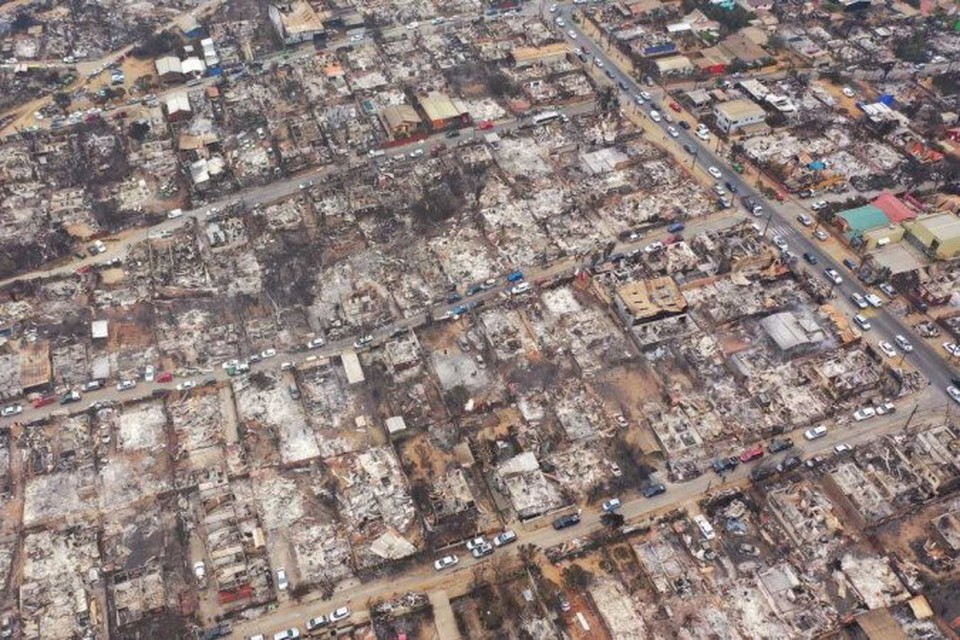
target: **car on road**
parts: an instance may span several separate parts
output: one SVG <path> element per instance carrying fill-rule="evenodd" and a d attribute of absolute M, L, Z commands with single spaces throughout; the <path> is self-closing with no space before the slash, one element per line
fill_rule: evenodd
<path fill-rule="evenodd" d="M 603 62 L 600 58 L 595 56 L 593 59 L 595 66 L 602 69 L 604 67 L 604 63 Z"/>
<path fill-rule="evenodd" d="M 900 349 L 906 353 L 912 352 L 914 348 L 910 341 L 902 335 L 898 334 L 894 336 L 894 341 L 900 348 Z"/>
<path fill-rule="evenodd" d="M 638 94 L 634 96 L 634 100 L 637 105 L 643 105 L 646 101 Z"/>
<path fill-rule="evenodd" d="M 865 293 L 864 297 L 871 306 L 875 308 L 879 308 L 883 306 L 883 302 L 880 297 L 873 293 Z"/>
<path fill-rule="evenodd" d="M 311 340 L 307 343 L 307 349 L 315 349 L 324 346 L 325 341 L 322 337 L 318 337 Z"/>
<path fill-rule="evenodd" d="M 487 542 L 484 542 L 482 545 L 478 546 L 471 550 L 471 553 L 474 558 L 479 559 L 488 555 L 492 554 L 494 551 L 494 546 Z"/>
<path fill-rule="evenodd" d="M 510 293 L 513 295 L 520 295 L 527 292 L 531 290 L 531 284 L 528 282 L 522 282 L 510 288 Z"/>
<path fill-rule="evenodd" d="M 686 152 L 690 154 L 695 154 L 696 152 L 696 148 L 692 145 L 688 144 L 684 144 L 683 147 Z"/>
<path fill-rule="evenodd" d="M 565 25 L 565 21 L 562 17 L 559 17 L 555 18 L 555 24 L 560 27 L 564 27 Z"/>
<path fill-rule="evenodd" d="M 840 455 L 848 452 L 852 450 L 852 447 L 844 443 L 839 444 L 835 445 L 834 450 L 835 454 Z"/>
<path fill-rule="evenodd" d="M 70 390 L 61 397 L 60 404 L 65 405 L 81 401 L 81 395 L 78 391 L 74 390 Z"/>
<path fill-rule="evenodd" d="M 827 202 L 822 200 L 813 202 L 810 206 L 811 210 L 815 211 L 819 211 L 827 206 Z"/>
<path fill-rule="evenodd" d="M 172 210 L 167 213 L 167 219 L 176 219 L 182 217 L 184 213 L 181 209 L 177 208 Z"/>
<path fill-rule="evenodd" d="M 709 141 L 710 137 L 709 131 L 704 129 L 698 129 L 695 134 L 697 138 L 703 141 Z"/>
<path fill-rule="evenodd" d="M 864 407 L 855 411 L 853 415 L 854 420 L 859 422 L 873 417 L 876 415 L 876 410 L 872 407 Z"/>
<path fill-rule="evenodd" d="M 772 239 L 773 243 L 782 251 L 786 251 L 788 249 L 788 245 L 786 241 L 783 237 L 778 235 L 774 235 Z"/>
<path fill-rule="evenodd" d="M 816 468 L 823 464 L 826 460 L 824 457 L 817 455 L 805 461 L 805 466 L 810 469 Z"/>
<path fill-rule="evenodd" d="M 293 362 L 287 361 L 281 363 L 280 368 L 281 371 L 287 371 L 296 369 L 296 364 Z"/>
<path fill-rule="evenodd" d="M 690 130 L 691 126 L 688 122 L 684 120 L 680 120 L 679 122 L 678 120 L 678 125 L 682 128 L 686 130 Z"/>
<path fill-rule="evenodd" d="M 685 229 L 684 223 L 680 222 L 676 222 L 668 225 L 667 230 L 668 233 L 679 233 Z"/>
<path fill-rule="evenodd" d="M 374 340 L 373 336 L 368 334 L 364 336 L 357 338 L 353 344 L 354 349 L 361 349 L 366 347 L 370 345 Z"/>
<path fill-rule="evenodd" d="M 804 226 L 811 226 L 813 223 L 813 219 L 805 214 L 801 214 L 797 216 L 797 220 Z"/>
<path fill-rule="evenodd" d="M 828 431 L 826 427 L 822 425 L 820 425 L 809 429 L 804 432 L 804 437 L 808 440 L 814 440 L 826 436 Z"/>
<path fill-rule="evenodd" d="M 55 395 L 51 394 L 42 396 L 33 400 L 32 405 L 35 409 L 55 403 L 57 399 Z"/>
<path fill-rule="evenodd" d="M 340 607 L 330 614 L 329 615 L 329 619 L 331 623 L 335 623 L 345 619 L 351 615 L 351 610 L 347 607 Z"/>
<path fill-rule="evenodd" d="M 617 498 L 614 498 L 607 500 L 602 503 L 602 510 L 607 513 L 614 512 L 621 508 L 622 504 L 621 500 Z"/>
<path fill-rule="evenodd" d="M 844 258 L 842 261 L 847 268 L 851 270 L 857 270 L 857 263 L 853 259 L 849 258 Z"/>
<path fill-rule="evenodd" d="M 552 524 L 555 530 L 560 530 L 578 524 L 581 520 L 579 513 L 575 513 L 562 516 L 554 520 Z"/>
<path fill-rule="evenodd" d="M 751 480 L 755 482 L 759 482 L 767 479 L 775 475 L 777 471 L 774 466 L 759 466 L 753 469 L 752 469 L 749 475 Z"/>
<path fill-rule="evenodd" d="M 648 498 L 652 498 L 658 495 L 662 494 L 666 492 L 666 487 L 661 483 L 657 482 L 653 482 L 648 485 L 643 489 L 643 493 L 644 497 Z"/>
<path fill-rule="evenodd" d="M 878 344 L 879 349 L 889 358 L 894 358 L 899 354 L 895 349 L 891 343 L 882 340 Z"/>
<path fill-rule="evenodd" d="M 577 38 L 577 34 L 574 30 L 571 30 L 567 31 L 567 36 L 571 39 L 576 40 Z"/>
<path fill-rule="evenodd" d="M 240 363 L 238 359 L 231 359 L 221 364 L 222 369 L 227 370 L 227 369 L 236 368 Z"/>
<path fill-rule="evenodd" d="M 785 438 L 781 439 L 772 439 L 767 449 L 770 454 L 773 454 L 790 449 L 794 446 L 793 442 L 790 439 Z"/>
<path fill-rule="evenodd" d="M 956 402 L 960 405 L 960 388 L 952 385 L 946 388 L 947 394 Z"/>
<path fill-rule="evenodd" d="M 946 352 L 950 355 L 954 357 L 960 357 L 960 344 L 952 342 L 943 342 L 942 346 Z"/>
<path fill-rule="evenodd" d="M 855 314 L 853 318 L 854 323 L 864 331 L 869 331 L 872 327 L 871 323 L 868 321 L 866 317 L 861 314 Z"/>
<path fill-rule="evenodd" d="M 883 415 L 895 413 L 896 409 L 895 405 L 891 402 L 885 402 L 885 403 L 878 405 L 874 407 L 877 415 Z"/>
<path fill-rule="evenodd" d="M 723 186 L 719 183 L 715 183 L 713 186 L 713 190 L 718 196 L 722 197 L 726 195 L 726 191 L 725 191 Z"/>
<path fill-rule="evenodd" d="M 652 100 L 652 95 L 648 92 L 644 90 L 640 90 L 640 95 L 643 99 L 648 101 Z"/>
<path fill-rule="evenodd" d="M 275 633 L 272 640 L 296 640 L 300 638 L 300 633 L 299 629 L 295 628 L 291 628 Z"/>
<path fill-rule="evenodd" d="M 421 147 L 419 147 L 408 153 L 408 157 L 411 159 L 415 159 L 424 156 L 424 149 Z"/>
<path fill-rule="evenodd" d="M 843 280 L 839 273 L 835 269 L 831 268 L 825 268 L 824 273 L 831 282 L 836 285 L 840 285 Z"/>
<path fill-rule="evenodd" d="M 524 279 L 524 275 L 522 271 L 516 270 L 507 275 L 506 279 L 508 283 L 515 283 L 520 281 Z"/>
<path fill-rule="evenodd" d="M 196 386 L 195 382 L 191 380 L 186 380 L 176 385 L 176 391 L 186 391 L 192 389 Z"/>
<path fill-rule="evenodd" d="M 320 616 L 311 618 L 306 621 L 305 626 L 307 631 L 310 632 L 320 629 L 328 625 L 331 621 L 325 616 Z"/>
<path fill-rule="evenodd" d="M 650 118 L 655 122 L 660 122 L 662 118 L 659 112 L 653 109 L 650 113 Z"/>
<path fill-rule="evenodd" d="M 733 182 L 729 181 L 727 181 L 726 183 L 725 181 L 725 186 L 730 192 L 734 194 L 738 193 L 738 188 Z"/>
<path fill-rule="evenodd" d="M 435 561 L 434 566 L 436 571 L 440 571 L 456 565 L 460 561 L 456 555 L 447 555 Z"/>
<path fill-rule="evenodd" d="M 289 584 L 287 576 L 285 569 L 282 568 L 277 570 L 277 580 L 276 585 L 278 590 L 283 591 L 289 589 Z"/>
<path fill-rule="evenodd" d="M 814 235 L 818 240 L 822 241 L 826 241 L 829 236 L 825 230 L 821 229 L 817 229 L 814 233 Z"/>
<path fill-rule="evenodd" d="M 517 534 L 511 530 L 506 530 L 493 537 L 493 542 L 494 546 L 499 547 L 504 546 L 517 540 Z"/>
<path fill-rule="evenodd" d="M 274 357 L 278 354 L 275 348 L 269 348 L 263 351 L 262 351 L 260 355 L 261 359 L 269 359 Z"/>
<path fill-rule="evenodd" d="M 477 124 L 477 129 L 482 131 L 487 130 L 493 129 L 495 125 L 492 121 L 488 120 L 483 120 Z"/>
<path fill-rule="evenodd" d="M 805 261 L 812 265 L 817 264 L 818 260 L 815 255 L 809 252 L 804 252 L 802 255 Z"/>
<path fill-rule="evenodd" d="M 155 368 L 151 365 L 145 366 L 144 375 L 144 381 L 148 383 L 154 382 L 155 376 Z"/>
<path fill-rule="evenodd" d="M 854 98 L 856 94 L 855 93 L 855 92 L 852 88 L 848 86 L 844 86 L 842 89 L 842 93 L 845 97 L 850 98 Z"/>
<path fill-rule="evenodd" d="M 668 134 L 672 137 L 676 138 L 680 135 L 679 134 L 678 130 L 674 127 L 672 126 L 668 126 L 667 129 Z"/>
<path fill-rule="evenodd" d="M 306 181 L 299 183 L 298 187 L 300 190 L 304 190 L 308 189 L 313 186 L 314 182 L 311 180 L 307 181 Z"/>
<path fill-rule="evenodd" d="M 730 470 L 736 469 L 740 463 L 740 459 L 734 455 L 729 457 L 721 457 L 715 458 L 712 462 L 712 466 L 715 473 L 720 474 Z"/>
<path fill-rule="evenodd" d="M 739 457 L 741 463 L 746 463 L 762 457 L 765 453 L 763 448 L 761 445 L 757 445 L 757 446 L 753 448 L 743 452 Z"/>
<path fill-rule="evenodd" d="M 857 307 L 861 309 L 865 309 L 869 306 L 866 300 L 863 295 L 857 292 L 853 292 L 850 297 L 852 301 Z"/>
<path fill-rule="evenodd" d="M 120 380 L 117 385 L 117 391 L 123 391 L 131 389 L 136 386 L 136 381 L 132 380 Z"/>
<path fill-rule="evenodd" d="M 707 170 L 709 174 L 713 177 L 718 180 L 722 178 L 722 173 L 718 168 L 714 166 L 710 166 Z"/>
<path fill-rule="evenodd" d="M 897 292 L 892 286 L 892 285 L 886 282 L 881 282 L 878 286 L 885 295 L 892 299 L 897 296 Z"/>
<path fill-rule="evenodd" d="M 551 6 L 550 4 L 549 11 L 551 13 L 556 13 L 558 6 L 557 4 L 552 4 Z"/>
<path fill-rule="evenodd" d="M 18 404 L 12 404 L 14 405 L 9 405 L 0 410 L 0 416 L 5 417 L 9 417 L 20 414 L 23 410 L 22 405 Z"/>
<path fill-rule="evenodd" d="M 103 385 L 102 381 L 98 380 L 92 380 L 85 383 L 82 388 L 83 391 L 92 391 L 102 389 Z"/>

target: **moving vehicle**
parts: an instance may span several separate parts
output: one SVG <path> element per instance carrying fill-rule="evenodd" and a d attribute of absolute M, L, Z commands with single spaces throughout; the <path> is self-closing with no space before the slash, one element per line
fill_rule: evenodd
<path fill-rule="evenodd" d="M 788 249 L 788 245 L 785 239 L 779 235 L 775 235 L 772 239 L 773 243 L 782 251 L 786 251 Z"/>
<path fill-rule="evenodd" d="M 440 571 L 456 565 L 460 561 L 456 555 L 447 555 L 435 561 L 434 566 L 437 571 Z"/>
<path fill-rule="evenodd" d="M 807 430 L 804 433 L 804 437 L 808 440 L 814 440 L 826 436 L 828 432 L 827 427 L 820 425 Z"/>
<path fill-rule="evenodd" d="M 862 330 L 866 331 L 871 330 L 872 326 L 865 316 L 859 314 L 855 314 L 853 318 L 854 323 L 858 325 Z"/>
<path fill-rule="evenodd" d="M 560 530 L 578 524 L 581 520 L 579 513 L 575 513 L 562 516 L 553 521 L 553 526 L 555 530 Z"/>
<path fill-rule="evenodd" d="M 680 135 L 678 131 L 675 127 L 671 126 L 670 125 L 667 129 L 668 134 L 672 137 L 676 138 Z"/>
<path fill-rule="evenodd" d="M 506 530 L 494 536 L 493 541 L 494 546 L 499 547 L 506 545 L 517 540 L 517 535 L 514 531 L 510 530 Z"/>

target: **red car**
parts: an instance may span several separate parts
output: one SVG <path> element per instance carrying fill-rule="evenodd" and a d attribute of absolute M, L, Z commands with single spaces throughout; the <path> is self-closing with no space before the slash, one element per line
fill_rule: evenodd
<path fill-rule="evenodd" d="M 754 448 L 743 452 L 739 458 L 742 463 L 746 463 L 761 457 L 764 455 L 764 450 L 762 446 L 759 445 Z"/>
<path fill-rule="evenodd" d="M 33 408 L 39 408 L 48 405 L 53 404 L 57 400 L 56 396 L 50 395 L 35 399 L 32 403 Z"/>
<path fill-rule="evenodd" d="M 480 130 L 489 130 L 494 128 L 494 122 L 487 120 L 485 120 L 480 122 L 476 127 Z"/>
<path fill-rule="evenodd" d="M 161 372 L 156 378 L 156 382 L 161 383 L 171 382 L 173 378 L 172 372 Z"/>
<path fill-rule="evenodd" d="M 679 104 L 675 102 L 670 102 L 669 106 L 672 110 L 678 113 L 682 112 L 681 111 L 681 108 Z"/>

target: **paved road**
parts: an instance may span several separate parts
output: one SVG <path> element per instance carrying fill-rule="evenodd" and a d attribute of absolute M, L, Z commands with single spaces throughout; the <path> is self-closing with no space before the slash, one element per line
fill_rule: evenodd
<path fill-rule="evenodd" d="M 701 171 L 711 166 L 720 169 L 722 174 L 719 182 L 728 182 L 737 187 L 738 196 L 748 195 L 763 206 L 770 216 L 768 236 L 781 235 L 787 242 L 791 252 L 797 256 L 807 253 L 816 256 L 818 264 L 814 268 L 822 275 L 824 268 L 835 268 L 843 277 L 843 283 L 834 289 L 841 299 L 841 307 L 854 312 L 848 301 L 851 293 L 864 291 L 852 271 L 839 264 L 807 230 L 795 221 L 796 214 L 780 203 L 769 201 L 741 176 L 732 170 L 725 160 L 716 155 L 713 148 L 717 144 L 712 133 L 710 142 L 703 142 L 682 127 L 676 127 L 676 138 L 667 133 L 668 122 L 662 121 L 655 124 L 664 132 L 662 144 L 688 145 L 696 149 L 696 163 Z M 865 338 L 874 343 L 882 339 L 892 342 L 895 334 L 910 337 L 915 350 L 908 356 L 909 361 L 928 378 L 933 386 L 943 395 L 954 373 L 945 359 L 918 336 L 899 318 L 885 309 L 875 309 L 870 315 L 873 327 Z M 632 102 L 635 96 L 645 89 L 631 77 L 618 68 L 598 44 L 589 40 L 580 27 L 572 18 L 574 7 L 568 4 L 559 6 L 556 14 L 547 14 L 549 24 L 560 36 L 571 41 L 566 32 L 572 30 L 578 34 L 574 44 L 581 45 L 588 43 L 591 53 L 586 64 L 594 64 L 594 56 L 602 61 L 605 69 L 612 72 L 614 83 L 622 83 L 628 90 L 620 92 L 622 102 Z M 662 113 L 670 98 L 658 88 L 654 101 L 647 101 L 642 108 L 647 114 L 656 108 Z M 556 25 L 554 19 L 557 14 L 564 17 L 566 24 L 563 28 Z"/>
<path fill-rule="evenodd" d="M 371 598 L 386 598 L 411 591 L 432 592 L 445 589 L 451 598 L 467 593 L 472 577 L 472 568 L 499 555 L 509 555 L 512 560 L 517 561 L 517 549 L 520 544 L 533 544 L 543 550 L 603 529 L 599 509 L 584 510 L 580 525 L 557 531 L 552 528 L 550 519 L 544 519 L 542 527 L 531 531 L 517 528 L 518 542 L 508 547 L 497 550 L 493 556 L 477 561 L 463 548 L 437 552 L 437 557 L 455 552 L 461 562 L 454 568 L 437 573 L 429 562 L 418 566 L 399 576 L 371 581 L 339 592 L 329 601 L 320 601 L 315 594 L 302 603 L 286 601 L 275 610 L 254 620 L 233 624 L 233 638 L 246 638 L 257 633 L 272 633 L 293 626 L 303 628 L 304 621 L 310 616 L 328 613 L 341 605 L 361 610 Z M 652 499 L 638 498 L 625 501 L 620 511 L 629 523 L 642 523 L 681 506 L 696 512 L 696 503 L 706 494 L 749 485 L 749 472 L 759 464 L 771 464 L 794 454 L 809 459 L 818 455 L 828 459 L 835 458 L 834 447 L 841 442 L 855 446 L 902 429 L 908 418 L 908 412 L 902 407 L 897 413 L 839 427 L 831 427 L 826 437 L 812 441 L 805 440 L 799 430 L 789 435 L 797 445 L 793 449 L 775 456 L 767 455 L 759 462 L 742 464 L 723 479 L 710 472 L 691 481 L 668 486 L 668 492 Z"/>

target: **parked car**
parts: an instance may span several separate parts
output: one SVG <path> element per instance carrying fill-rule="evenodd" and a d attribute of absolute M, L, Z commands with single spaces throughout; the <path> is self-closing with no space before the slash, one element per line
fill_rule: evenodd
<path fill-rule="evenodd" d="M 805 261 L 810 264 L 813 265 L 817 264 L 818 260 L 815 255 L 809 252 L 804 252 L 802 255 Z"/>
<path fill-rule="evenodd" d="M 289 584 L 285 569 L 282 568 L 277 570 L 277 580 L 276 585 L 278 590 L 283 591 L 287 590 L 289 588 Z"/>
<path fill-rule="evenodd" d="M 814 235 L 818 240 L 822 241 L 826 241 L 829 236 L 825 230 L 821 229 L 817 229 L 814 233 Z"/>
<path fill-rule="evenodd" d="M 751 470 L 750 475 L 750 479 L 755 482 L 762 481 L 776 475 L 776 469 L 772 466 L 758 466 Z"/>
<path fill-rule="evenodd" d="M 801 214 L 797 216 L 797 220 L 804 226 L 811 226 L 813 223 L 813 219 L 809 216 L 805 214 Z"/>
<path fill-rule="evenodd" d="M 802 464 L 802 459 L 798 456 L 790 456 L 777 464 L 776 468 L 779 473 L 783 473 L 791 470 L 798 467 Z"/>
<path fill-rule="evenodd" d="M 882 282 L 878 286 L 881 290 L 886 295 L 891 299 L 897 297 L 897 292 L 892 286 L 892 285 L 886 282 Z"/>
<path fill-rule="evenodd" d="M 291 628 L 275 633 L 272 640 L 296 640 L 300 638 L 300 633 L 299 629 L 295 628 Z"/>
<path fill-rule="evenodd" d="M 853 292 L 850 297 L 852 301 L 857 307 L 861 309 L 865 309 L 869 306 L 865 298 L 859 292 Z"/>
<path fill-rule="evenodd" d="M 611 513 L 616 511 L 621 508 L 622 504 L 621 500 L 617 498 L 613 498 L 603 502 L 602 506 L 602 510 L 607 513 Z"/>
<path fill-rule="evenodd" d="M 173 374 L 168 371 L 164 371 L 159 374 L 156 378 L 156 383 L 167 383 L 173 381 Z"/>
<path fill-rule="evenodd" d="M 710 166 L 707 170 L 710 175 L 716 179 L 721 179 L 722 175 L 721 171 L 714 166 Z"/>
<path fill-rule="evenodd" d="M 864 315 L 859 314 L 855 314 L 853 318 L 854 323 L 858 325 L 863 331 L 868 331 L 873 327 Z"/>
<path fill-rule="evenodd" d="M 0 411 L 0 416 L 5 417 L 9 417 L 20 414 L 23 410 L 22 405 L 18 404 L 13 404 L 5 407 Z"/>
<path fill-rule="evenodd" d="M 667 228 L 667 232 L 672 233 L 677 233 L 682 232 L 685 228 L 684 223 L 680 222 L 676 222 L 671 224 Z"/>
<path fill-rule="evenodd" d="M 324 338 L 318 337 L 311 340 L 307 343 L 307 348 L 312 350 L 324 346 L 325 342 Z"/>
<path fill-rule="evenodd" d="M 85 383 L 82 387 L 83 391 L 92 391 L 101 389 L 103 386 L 102 380 L 92 380 Z"/>
<path fill-rule="evenodd" d="M 661 483 L 655 482 L 649 484 L 643 489 L 643 493 L 644 497 L 648 498 L 652 498 L 658 495 L 662 494 L 666 492 L 666 487 Z"/>
<path fill-rule="evenodd" d="M 881 298 L 873 293 L 869 292 L 864 294 L 865 299 L 871 306 L 875 308 L 879 308 L 883 306 L 883 302 Z"/>
<path fill-rule="evenodd" d="M 855 411 L 853 415 L 854 420 L 859 422 L 873 417 L 876 415 L 876 410 L 872 407 L 864 407 Z"/>
<path fill-rule="evenodd" d="M 839 286 L 842 282 L 842 278 L 836 270 L 831 268 L 825 268 L 824 272 L 828 280 L 829 280 L 834 284 Z"/>
<path fill-rule="evenodd" d="M 715 472 L 719 474 L 723 473 L 729 470 L 735 469 L 740 464 L 740 459 L 734 455 L 729 457 L 723 457 L 715 458 L 712 463 L 712 466 Z"/>
<path fill-rule="evenodd" d="M 895 413 L 896 409 L 895 405 L 891 402 L 885 402 L 881 404 L 874 407 L 877 415 L 883 415 Z"/>
<path fill-rule="evenodd" d="M 823 457 L 818 455 L 806 460 L 804 464 L 807 468 L 812 469 L 817 467 L 823 464 L 827 460 Z"/>
<path fill-rule="evenodd" d="M 272 348 L 269 348 L 263 351 L 262 351 L 260 355 L 261 359 L 267 359 L 275 357 L 277 353 L 276 349 Z"/>
<path fill-rule="evenodd" d="M 562 516 L 553 521 L 553 526 L 555 530 L 560 530 L 578 524 L 581 520 L 579 513 L 575 513 Z"/>
<path fill-rule="evenodd" d="M 835 445 L 834 450 L 835 454 L 840 455 L 851 451 L 852 449 L 850 446 L 844 443 L 839 444 Z"/>
<path fill-rule="evenodd" d="M 891 358 L 897 357 L 898 353 L 895 349 L 892 344 L 886 341 L 880 341 L 878 344 L 879 349 L 888 357 Z"/>
<path fill-rule="evenodd" d="M 307 631 L 310 632 L 314 631 L 328 625 L 330 622 L 327 616 L 320 616 L 311 618 L 306 621 L 305 626 Z"/>
<path fill-rule="evenodd" d="M 681 120 L 677 124 L 682 128 L 686 130 L 690 130 L 691 126 L 687 121 Z"/>
<path fill-rule="evenodd" d="M 807 430 L 804 433 L 804 437 L 808 440 L 814 440 L 825 436 L 829 432 L 825 426 L 820 425 Z"/>
<path fill-rule="evenodd" d="M 434 566 L 437 571 L 440 571 L 456 565 L 460 561 L 456 555 L 447 555 L 435 561 Z"/>
<path fill-rule="evenodd" d="M 481 545 L 474 548 L 471 552 L 474 558 L 478 559 L 484 557 L 493 553 L 494 549 L 493 545 L 486 542 Z"/>
<path fill-rule="evenodd" d="M 63 405 L 69 404 L 77 402 L 81 400 L 81 395 L 78 391 L 74 390 L 70 390 L 63 395 L 60 401 L 60 404 Z"/>
<path fill-rule="evenodd" d="M 852 270 L 856 270 L 857 268 L 857 264 L 853 259 L 849 258 L 844 258 L 842 262 L 848 268 Z"/>
<path fill-rule="evenodd" d="M 475 548 L 486 544 L 486 541 L 484 537 L 480 536 L 467 541 L 466 546 L 467 551 L 471 551 Z"/>
<path fill-rule="evenodd" d="M 347 607 L 340 607 L 330 614 L 329 615 L 329 619 L 331 623 L 335 623 L 345 619 L 351 615 L 351 610 Z"/>
<path fill-rule="evenodd" d="M 117 391 L 123 391 L 131 389 L 136 386 L 136 381 L 132 380 L 120 380 L 117 385 Z"/>
<path fill-rule="evenodd" d="M 148 383 L 154 382 L 155 376 L 155 369 L 153 365 L 149 365 L 145 367 L 144 374 L 144 381 Z"/>
<path fill-rule="evenodd" d="M 184 380 L 175 386 L 177 391 L 187 391 L 191 389 L 195 388 L 196 384 L 193 380 Z"/>
<path fill-rule="evenodd" d="M 366 335 L 356 339 L 353 345 L 354 349 L 361 349 L 366 347 L 372 343 L 374 339 L 372 335 Z"/>
<path fill-rule="evenodd" d="M 768 452 L 772 454 L 787 450 L 794 446 L 793 442 L 788 438 L 779 439 L 774 438 L 767 447 Z"/>
<path fill-rule="evenodd" d="M 764 454 L 764 449 L 759 445 L 742 453 L 739 458 L 740 462 L 744 463 L 752 461 L 763 456 Z"/>
<path fill-rule="evenodd" d="M 562 592 L 558 594 L 557 599 L 559 608 L 563 612 L 569 612 L 571 609 L 571 605 L 569 601 Z"/>
<path fill-rule="evenodd" d="M 908 339 L 902 335 L 898 334 L 894 338 L 895 343 L 906 353 L 912 352 L 914 348 Z"/>
<path fill-rule="evenodd" d="M 493 537 L 493 542 L 494 546 L 499 547 L 504 546 L 517 540 L 517 534 L 511 530 L 506 530 Z"/>

